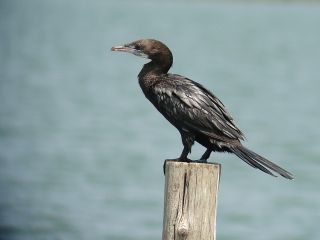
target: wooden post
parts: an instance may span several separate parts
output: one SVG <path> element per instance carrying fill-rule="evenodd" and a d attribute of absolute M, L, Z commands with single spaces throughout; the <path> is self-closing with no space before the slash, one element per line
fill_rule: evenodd
<path fill-rule="evenodd" d="M 190 163 L 167 160 L 165 168 L 165 196 L 162 240 L 216 240 L 216 219 L 217 203 L 218 189 L 220 174 L 220 164 L 212 163 Z"/>

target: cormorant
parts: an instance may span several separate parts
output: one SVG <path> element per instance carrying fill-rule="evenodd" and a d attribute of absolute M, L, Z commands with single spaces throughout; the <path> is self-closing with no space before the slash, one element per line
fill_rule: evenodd
<path fill-rule="evenodd" d="M 113 51 L 128 52 L 138 56 L 150 59 L 151 61 L 144 65 L 138 76 L 140 86 L 145 96 L 169 122 L 177 128 L 181 135 L 183 146 L 183 150 L 178 160 L 187 162 L 191 161 L 187 157 L 195 140 L 207 149 L 198 162 L 207 162 L 212 151 L 233 153 L 249 165 L 273 176 L 275 172 L 288 179 L 293 179 L 293 175 L 289 172 L 277 165 L 243 146 L 240 140 L 244 140 L 244 136 L 234 123 L 233 119 L 221 101 L 215 95 L 200 84 L 185 77 L 180 75 L 168 73 L 173 63 L 173 57 L 169 48 L 160 41 L 152 39 L 143 39 L 119 46 L 115 46 L 110 49 Z"/>

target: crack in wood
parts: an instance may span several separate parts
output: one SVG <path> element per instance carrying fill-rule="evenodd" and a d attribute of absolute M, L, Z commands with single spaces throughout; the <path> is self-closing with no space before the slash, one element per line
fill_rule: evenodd
<path fill-rule="evenodd" d="M 182 213 L 184 208 L 185 202 L 185 197 L 187 185 L 187 172 L 185 172 L 184 175 L 183 189 L 182 198 Z"/>

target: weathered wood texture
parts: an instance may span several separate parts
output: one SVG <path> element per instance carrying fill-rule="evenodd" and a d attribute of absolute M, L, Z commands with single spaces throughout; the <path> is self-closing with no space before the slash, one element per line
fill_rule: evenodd
<path fill-rule="evenodd" d="M 167 161 L 165 169 L 166 169 L 165 180 L 165 196 L 162 240 L 216 240 L 216 222 L 217 200 L 220 172 L 220 165 L 211 163 L 205 164 L 180 162 L 174 161 Z"/>

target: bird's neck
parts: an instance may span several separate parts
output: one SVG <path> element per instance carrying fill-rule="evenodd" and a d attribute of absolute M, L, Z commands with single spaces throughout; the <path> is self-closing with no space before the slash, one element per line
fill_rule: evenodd
<path fill-rule="evenodd" d="M 164 77 L 161 77 L 167 74 L 167 70 L 165 70 L 160 66 L 162 65 L 157 64 L 153 61 L 150 62 L 144 65 L 138 76 L 139 82 L 139 84 L 145 95 L 149 100 L 149 92 L 152 87 Z"/>
<path fill-rule="evenodd" d="M 164 61 L 158 61 L 152 60 L 152 61 L 144 65 L 138 76 L 140 78 L 138 79 L 143 78 L 147 76 L 151 76 L 149 77 L 155 76 L 153 77 L 159 76 L 163 74 L 167 74 L 167 73 L 170 68 L 172 64 L 172 60 Z"/>

